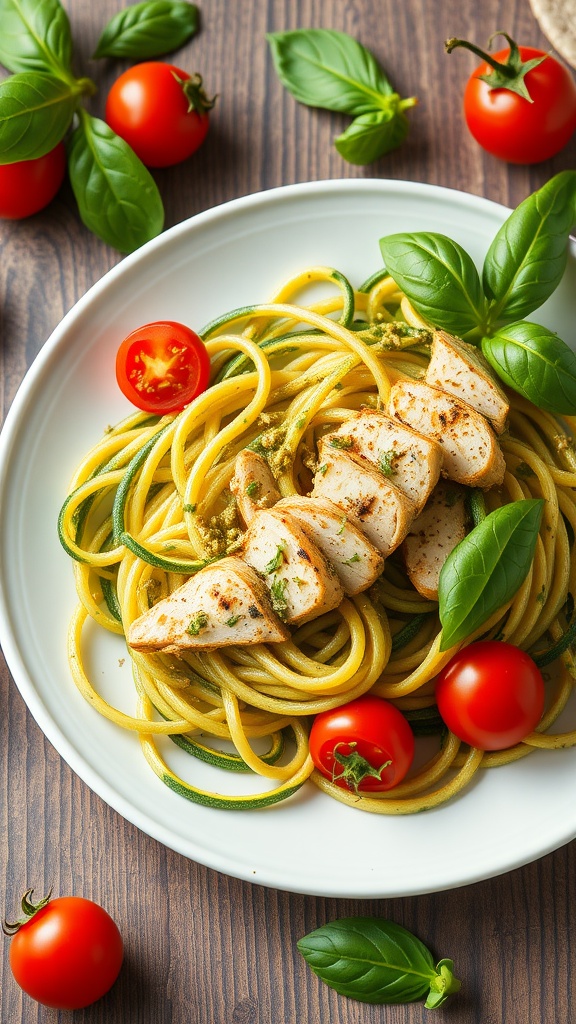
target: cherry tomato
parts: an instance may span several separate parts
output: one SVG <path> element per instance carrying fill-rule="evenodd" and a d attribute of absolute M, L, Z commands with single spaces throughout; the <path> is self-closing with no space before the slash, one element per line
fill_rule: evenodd
<path fill-rule="evenodd" d="M 10 941 L 10 964 L 15 980 L 25 992 L 40 1003 L 53 1008 L 65 1010 L 79 1009 L 93 1003 L 109 990 L 119 974 L 123 958 L 123 942 L 115 922 L 103 908 L 90 900 L 79 897 L 62 897 L 40 902 L 39 909 L 33 907 L 28 920 L 20 925 Z"/>
<path fill-rule="evenodd" d="M 506 36 L 510 46 L 491 55 L 463 40 L 449 40 L 446 45 L 449 52 L 456 46 L 462 46 L 487 59 L 470 76 L 464 92 L 464 115 L 471 134 L 486 151 L 507 162 L 529 164 L 549 159 L 566 145 L 576 128 L 576 84 L 569 70 L 551 55 L 532 47 L 519 46 L 505 33 L 496 33 Z"/>
<path fill-rule="evenodd" d="M 202 81 L 199 75 L 192 76 L 172 65 L 159 62 L 146 62 L 135 65 L 122 74 L 113 85 L 107 97 L 105 118 L 109 126 L 130 145 L 146 166 L 163 167 L 176 164 L 186 159 L 200 147 L 206 137 L 209 126 L 209 111 L 215 102 L 208 99 L 202 88 Z"/>
<path fill-rule="evenodd" d="M 501 750 L 520 742 L 535 729 L 542 715 L 545 698 L 544 683 L 540 671 L 528 654 L 511 644 L 495 641 L 481 641 L 466 646 L 454 656 L 440 674 L 436 686 L 436 698 L 439 711 L 448 728 L 463 741 L 481 750 Z"/>
<path fill-rule="evenodd" d="M 8 164 L 0 164 L 0 217 L 8 219 L 23 219 L 38 212 L 50 203 L 62 185 L 66 169 L 66 151 L 63 143 L 59 143 L 56 147 L 40 158 Z"/>
<path fill-rule="evenodd" d="M 118 383 L 124 395 L 135 405 L 142 410 L 162 415 L 179 411 L 207 388 L 210 374 L 210 361 L 206 349 L 198 335 L 183 324 L 171 321 L 161 321 L 142 326 L 126 337 L 118 350 L 116 362 L 116 374 Z"/>
<path fill-rule="evenodd" d="M 309 739 L 310 753 L 315 766 L 322 774 L 343 788 L 359 792 L 382 791 L 390 789 L 403 779 L 411 766 L 414 754 L 414 736 L 406 719 L 392 704 L 378 697 L 366 695 L 334 709 L 320 713 L 313 721 Z"/>

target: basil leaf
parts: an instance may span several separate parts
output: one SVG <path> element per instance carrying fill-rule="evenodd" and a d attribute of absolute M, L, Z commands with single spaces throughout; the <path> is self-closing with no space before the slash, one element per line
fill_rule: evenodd
<path fill-rule="evenodd" d="M 442 567 L 439 583 L 439 612 L 442 629 L 440 650 L 445 650 L 465 639 L 484 623 L 496 611 L 513 597 L 526 577 L 532 563 L 544 504 L 544 499 L 530 499 L 513 502 L 498 508 L 488 515 L 453 549 Z"/>
<path fill-rule="evenodd" d="M 472 259 L 460 245 L 443 234 L 427 232 L 389 234 L 380 240 L 380 246 L 386 269 L 409 299 L 416 310 L 429 322 L 461 336 L 483 324 L 485 313 L 485 302 L 478 273 Z"/>
<path fill-rule="evenodd" d="M 371 53 L 363 46 L 345 33 L 324 29 L 310 29 L 267 34 L 267 37 L 278 77 L 287 90 L 301 103 L 357 116 L 385 106 L 383 100 L 394 92 L 388 79 Z"/>
<path fill-rule="evenodd" d="M 505 383 L 543 410 L 562 415 L 576 415 L 576 354 L 555 334 L 543 327 L 528 321 L 521 321 L 500 329 L 494 336 L 482 338 L 482 351 L 493 368 Z"/>
<path fill-rule="evenodd" d="M 64 136 L 72 120 L 81 91 L 65 81 L 52 75 L 38 72 L 23 72 L 9 77 L 0 83 L 0 163 L 4 164 L 39 158 L 54 148 Z"/>
<path fill-rule="evenodd" d="M 431 953 L 419 939 L 400 925 L 384 919 L 360 917 L 336 920 L 320 927 L 297 942 L 298 949 L 316 975 L 340 994 L 360 1001 L 378 1004 L 394 1004 L 410 1002 L 423 998 L 428 992 L 433 1005 L 440 1005 L 450 993 L 458 990 L 461 986 L 450 970 L 451 961 L 442 960 L 436 969 Z"/>
<path fill-rule="evenodd" d="M 185 44 L 198 31 L 198 7 L 184 0 L 145 0 L 115 14 L 107 24 L 100 38 L 93 58 L 113 57 L 133 59 L 138 61 L 160 56 L 172 52 Z"/>
<path fill-rule="evenodd" d="M 404 141 L 409 129 L 409 123 L 403 111 L 399 106 L 400 98 L 397 94 L 391 94 L 388 109 L 375 111 L 358 116 L 341 135 L 334 140 L 335 146 L 340 155 L 349 162 L 358 165 L 368 164 L 397 147 Z"/>
<path fill-rule="evenodd" d="M 30 71 L 51 72 L 68 79 L 72 61 L 72 39 L 68 15 L 58 0 L 0 0 L 0 63 L 12 72 L 25 72 Z"/>
<path fill-rule="evenodd" d="M 490 323 L 509 322 L 523 319 L 550 297 L 562 279 L 567 261 L 569 234 L 576 220 L 576 171 L 567 170 L 558 174 L 520 204 L 511 214 L 495 236 L 486 256 L 483 271 L 483 283 L 486 296 L 491 300 Z"/>
<path fill-rule="evenodd" d="M 128 144 L 118 136 L 102 121 L 80 110 L 80 123 L 71 136 L 68 147 L 69 175 L 82 220 L 89 229 L 106 243 L 122 252 L 131 252 L 161 232 L 164 220 L 162 200 L 153 178 Z"/>

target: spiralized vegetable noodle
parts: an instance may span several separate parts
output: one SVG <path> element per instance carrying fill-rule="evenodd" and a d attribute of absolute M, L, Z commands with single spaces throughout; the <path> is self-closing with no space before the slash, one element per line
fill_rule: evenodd
<path fill-rule="evenodd" d="M 429 358 L 428 328 L 384 271 L 357 289 L 331 268 L 313 268 L 286 283 L 269 303 L 236 311 L 213 322 L 202 332 L 212 363 L 212 386 L 179 414 L 159 418 L 136 412 L 106 434 L 78 466 L 60 517 L 61 540 L 72 557 L 79 603 L 69 630 L 69 660 L 77 688 L 100 714 L 137 734 L 150 767 L 170 788 L 195 801 L 231 809 L 262 807 L 290 796 L 308 779 L 329 795 L 354 807 L 382 814 L 406 814 L 441 804 L 467 785 L 478 769 L 508 763 L 539 749 L 576 744 L 576 733 L 549 733 L 572 693 L 575 667 L 569 648 L 562 653 L 542 720 L 535 732 L 513 748 L 492 754 L 470 749 L 449 733 L 427 763 L 394 789 L 366 796 L 342 789 L 313 769 L 307 742 L 309 717 L 369 692 L 391 700 L 414 724 L 435 719 L 434 679 L 458 648 L 441 652 L 437 603 L 423 598 L 408 581 L 399 558 L 389 557 L 382 575 L 368 591 L 342 601 L 338 609 L 294 629 L 288 642 L 185 652 L 180 656 L 131 652 L 138 707 L 133 717 L 111 706 L 94 689 L 82 657 L 82 628 L 89 617 L 106 630 L 122 635 L 130 623 L 210 561 L 238 550 L 243 533 L 229 486 L 237 453 L 249 445 L 268 458 L 283 497 L 310 492 L 319 438 L 362 409 L 386 409 L 391 386 L 398 380 L 422 376 Z M 514 598 L 473 635 L 506 640 L 536 655 L 551 650 L 568 629 L 576 585 L 576 459 L 570 422 L 564 423 L 513 394 L 508 430 L 500 439 L 507 467 L 503 486 L 485 492 L 486 510 L 527 497 L 547 499 L 532 568 Z M 192 754 L 226 769 L 253 771 L 277 784 L 262 794 L 235 796 L 207 792 L 176 776 L 160 755 L 155 740 L 164 734 Z M 304 287 L 317 282 L 331 282 L 335 293 L 308 305 L 297 304 Z M 269 737 L 269 753 L 257 756 L 252 740 Z M 283 737 L 293 740 L 288 761 Z M 214 737 L 213 747 L 200 741 L 199 735 Z"/>

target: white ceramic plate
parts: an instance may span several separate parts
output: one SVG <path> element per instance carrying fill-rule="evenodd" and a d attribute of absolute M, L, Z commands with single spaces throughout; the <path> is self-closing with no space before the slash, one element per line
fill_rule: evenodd
<path fill-rule="evenodd" d="M 130 411 L 115 384 L 114 359 L 120 339 L 139 324 L 166 317 L 199 327 L 226 309 L 266 300 L 287 277 L 308 265 L 327 264 L 339 268 L 357 284 L 381 266 L 378 241 L 383 234 L 404 230 L 440 230 L 462 243 L 479 263 L 508 210 L 475 196 L 420 184 L 372 180 L 346 180 L 291 186 L 240 199 L 178 225 L 121 263 L 90 290 L 68 314 L 41 351 L 17 395 L 0 440 L 0 637 L 11 672 L 32 714 L 61 755 L 93 790 L 140 829 L 182 854 L 215 869 L 260 884 L 317 895 L 357 897 L 399 896 L 446 889 L 492 876 L 533 860 L 576 836 L 576 750 L 538 753 L 513 765 L 485 773 L 457 799 L 435 811 L 402 819 L 361 814 L 330 799 L 308 784 L 290 801 L 260 812 L 229 813 L 196 806 L 166 789 L 144 762 L 137 738 L 98 716 L 75 691 L 66 662 L 66 629 L 75 601 L 71 564 L 58 542 L 55 520 L 74 467 L 107 426 Z M 130 669 L 120 639 L 95 636 L 92 675 L 106 697 L 126 709 L 133 707 Z M 564 283 L 537 317 L 568 340 L 573 335 L 576 259 L 572 259 Z M 187 757 L 170 743 L 169 762 L 209 789 L 246 785 Z"/>

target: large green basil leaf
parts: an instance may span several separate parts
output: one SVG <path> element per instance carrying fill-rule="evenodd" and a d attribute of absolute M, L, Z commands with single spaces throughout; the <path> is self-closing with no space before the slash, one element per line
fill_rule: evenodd
<path fill-rule="evenodd" d="M 38 72 L 25 72 L 10 76 L 0 84 L 0 164 L 4 164 L 39 158 L 54 148 L 64 136 L 72 120 L 80 94 L 78 90 L 65 81 L 52 75 Z"/>
<path fill-rule="evenodd" d="M 483 353 L 500 378 L 513 389 L 540 408 L 559 415 L 576 415 L 576 354 L 555 334 L 543 327 L 528 321 L 521 321 L 502 328 L 493 336 L 483 338 L 481 343 Z"/>
<path fill-rule="evenodd" d="M 145 0 L 116 13 L 107 24 L 100 38 L 94 54 L 94 58 L 111 57 L 124 58 L 141 61 L 169 53 L 184 45 L 198 30 L 198 7 L 184 0 Z"/>
<path fill-rule="evenodd" d="M 385 106 L 382 99 L 394 92 L 388 79 L 371 53 L 363 46 L 345 33 L 324 29 L 308 29 L 267 34 L 277 74 L 285 88 L 301 103 L 357 116 Z"/>
<path fill-rule="evenodd" d="M 72 61 L 72 38 L 68 17 L 59 0 L 0 0 L 0 63 L 13 72 L 37 71 L 54 73 L 68 79 Z"/>
<path fill-rule="evenodd" d="M 402 102 L 398 94 L 394 93 L 390 96 L 388 109 L 374 111 L 358 116 L 341 135 L 334 140 L 335 147 L 342 157 L 352 164 L 365 165 L 374 161 L 400 145 L 408 134 L 409 124 L 401 106 Z"/>
<path fill-rule="evenodd" d="M 164 220 L 163 204 L 155 181 L 131 148 L 104 123 L 81 110 L 79 124 L 70 138 L 68 148 L 69 175 L 82 220 L 89 229 L 106 243 L 122 252 L 131 252 L 161 232 Z"/>
<path fill-rule="evenodd" d="M 390 234 L 380 240 L 380 246 L 386 268 L 417 311 L 429 322 L 461 336 L 483 324 L 485 313 L 485 301 L 477 269 L 472 259 L 460 245 L 443 234 L 428 232 Z"/>
<path fill-rule="evenodd" d="M 446 650 L 468 637 L 514 596 L 526 577 L 532 563 L 544 504 L 544 499 L 529 499 L 510 503 L 496 509 L 474 528 L 451 552 L 441 570 L 439 584 L 439 612 L 442 629 L 440 650 Z"/>
<path fill-rule="evenodd" d="M 549 298 L 560 282 L 566 266 L 569 234 L 576 221 L 576 171 L 568 170 L 559 173 L 519 205 L 508 218 L 495 236 L 486 256 L 483 271 L 484 290 L 491 303 L 489 313 L 491 324 L 507 323 L 523 319 Z"/>
<path fill-rule="evenodd" d="M 340 994 L 360 1001 L 378 1004 L 388 1003 L 393 1004 L 411 1002 L 422 998 L 429 993 L 426 1005 L 432 1007 L 441 1005 L 450 993 L 459 990 L 460 984 L 452 973 L 452 961 L 442 960 L 436 968 L 430 951 L 416 936 L 394 922 L 377 918 L 359 917 L 336 920 L 321 927 L 298 941 L 297 947 L 315 974 Z"/>

